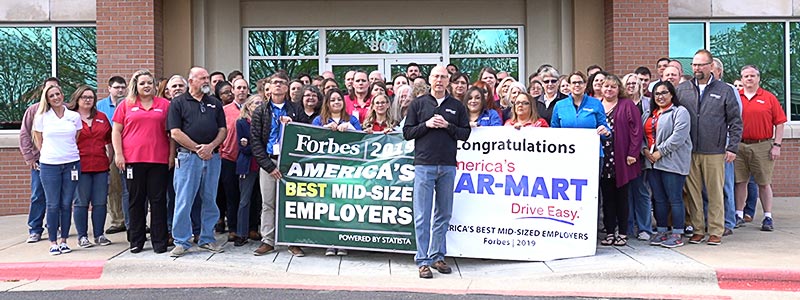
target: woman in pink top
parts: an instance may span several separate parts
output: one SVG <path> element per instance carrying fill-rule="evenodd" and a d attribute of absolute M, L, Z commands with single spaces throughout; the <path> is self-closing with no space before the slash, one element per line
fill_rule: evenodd
<path fill-rule="evenodd" d="M 549 127 L 547 121 L 539 116 L 536 110 L 536 98 L 529 94 L 523 92 L 518 95 L 514 101 L 513 108 L 511 111 L 511 117 L 505 122 L 504 126 L 512 126 L 517 129 L 524 127 Z"/>
<path fill-rule="evenodd" d="M 145 231 L 147 201 L 151 211 L 151 238 L 154 252 L 163 253 L 167 251 L 167 210 L 165 194 L 168 170 L 175 158 L 174 143 L 169 139 L 166 129 L 166 121 L 169 103 L 167 99 L 157 97 L 152 74 L 144 69 L 134 73 L 130 81 L 128 95 L 122 106 L 118 106 L 113 118 L 112 140 L 115 153 L 114 161 L 119 170 L 123 170 L 130 196 L 128 240 L 132 254 L 142 252 L 146 240 Z"/>

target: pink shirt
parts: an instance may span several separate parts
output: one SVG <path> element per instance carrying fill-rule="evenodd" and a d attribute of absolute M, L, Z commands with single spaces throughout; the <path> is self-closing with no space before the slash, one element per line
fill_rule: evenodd
<path fill-rule="evenodd" d="M 235 124 L 240 114 L 240 108 L 233 102 L 224 106 L 224 113 L 226 121 L 227 133 L 226 138 L 220 146 L 220 156 L 224 159 L 235 162 L 237 159 L 239 150 L 238 145 L 236 128 Z"/>
<path fill-rule="evenodd" d="M 127 100 L 123 100 L 117 108 L 112 119 L 114 123 L 122 124 L 123 128 L 122 133 L 122 142 L 123 154 L 127 163 L 155 163 L 168 164 L 169 156 L 169 141 L 166 129 L 166 122 L 169 105 L 169 101 L 164 98 L 155 97 L 151 108 L 147 110 L 143 108 L 138 97 L 134 104 L 128 104 Z"/>
<path fill-rule="evenodd" d="M 371 104 L 371 100 L 372 96 L 368 95 L 365 101 L 365 105 L 363 106 L 359 105 L 358 101 L 355 97 L 355 95 L 347 95 L 344 97 L 345 107 L 346 111 L 349 115 L 354 116 L 359 120 L 359 122 L 365 119 L 369 111 Z"/>

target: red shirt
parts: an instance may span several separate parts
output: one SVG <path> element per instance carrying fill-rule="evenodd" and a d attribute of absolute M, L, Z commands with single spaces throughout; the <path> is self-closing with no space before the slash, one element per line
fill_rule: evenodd
<path fill-rule="evenodd" d="M 82 122 L 82 128 L 77 143 L 80 154 L 81 172 L 104 172 L 109 170 L 109 159 L 106 150 L 106 145 L 111 144 L 111 125 L 107 117 L 104 113 L 98 111 L 90 124 L 86 122 Z"/>
<path fill-rule="evenodd" d="M 379 133 L 386 129 L 388 126 L 387 122 L 381 122 L 373 121 L 371 125 L 367 124 L 363 124 L 366 125 L 361 127 L 366 128 L 367 128 L 367 126 L 371 127 L 374 134 L 375 133 Z"/>
<path fill-rule="evenodd" d="M 742 107 L 742 118 L 743 126 L 742 139 L 753 140 L 769 139 L 773 137 L 774 130 L 774 126 L 782 124 L 787 121 L 786 115 L 776 97 L 771 93 L 759 87 L 752 99 L 748 99 L 745 95 L 744 89 L 740 91 L 740 95 Z"/>
<path fill-rule="evenodd" d="M 224 106 L 224 113 L 226 121 L 227 133 L 226 138 L 220 146 L 220 157 L 235 162 L 237 158 L 239 150 L 239 143 L 236 139 L 237 137 L 235 125 L 240 113 L 240 108 L 233 102 Z"/>
<path fill-rule="evenodd" d="M 128 104 L 127 100 L 123 100 L 117 108 L 113 117 L 113 122 L 123 125 L 122 136 L 122 142 L 123 154 L 127 163 L 155 163 L 168 164 L 169 156 L 169 141 L 166 128 L 166 121 L 170 102 L 164 98 L 155 97 L 152 105 L 149 110 L 144 109 L 137 97 L 135 104 Z"/>
<path fill-rule="evenodd" d="M 643 125 L 644 132 L 646 139 L 647 145 L 646 145 L 648 149 L 653 149 L 653 145 L 655 144 L 655 139 L 657 131 L 657 127 L 658 119 L 661 113 L 660 109 L 656 108 L 652 115 L 647 118 Z"/>
<path fill-rule="evenodd" d="M 542 118 L 539 118 L 536 122 L 532 122 L 529 120 L 524 123 L 523 123 L 522 127 L 549 127 L 549 126 L 546 120 Z M 507 126 L 513 126 L 517 123 L 510 119 L 506 121 L 504 125 Z"/>
<path fill-rule="evenodd" d="M 347 95 L 344 97 L 345 107 L 346 111 L 349 115 L 354 116 L 360 121 L 365 119 L 369 111 L 371 104 L 372 96 L 368 95 L 363 106 L 359 105 L 358 101 L 355 97 L 351 98 L 351 95 Z M 356 111 L 356 113 L 353 112 Z"/>

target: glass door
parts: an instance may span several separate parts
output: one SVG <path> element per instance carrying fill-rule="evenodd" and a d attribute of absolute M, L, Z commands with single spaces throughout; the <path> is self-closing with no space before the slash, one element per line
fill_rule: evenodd
<path fill-rule="evenodd" d="M 368 73 L 377 70 L 384 74 L 385 63 L 383 59 L 363 58 L 343 58 L 341 59 L 329 59 L 326 64 L 325 69 L 333 72 L 338 83 L 343 89 L 345 75 L 348 70 L 362 70 Z"/>
<path fill-rule="evenodd" d="M 443 64 L 441 56 L 427 56 L 423 57 L 416 57 L 386 58 L 385 61 L 385 69 L 391 71 L 384 74 L 388 83 L 396 74 L 405 74 L 406 72 L 407 65 L 412 62 L 418 64 L 420 67 L 421 76 L 426 78 L 427 83 L 427 77 L 433 67 Z"/>

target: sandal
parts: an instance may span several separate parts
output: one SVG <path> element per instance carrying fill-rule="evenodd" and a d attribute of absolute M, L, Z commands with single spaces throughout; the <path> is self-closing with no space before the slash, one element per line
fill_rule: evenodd
<path fill-rule="evenodd" d="M 614 244 L 616 240 L 615 238 L 615 234 L 611 233 L 609 233 L 604 239 L 600 241 L 600 245 L 606 246 L 610 246 Z"/>
<path fill-rule="evenodd" d="M 613 244 L 615 246 L 626 246 L 627 244 L 627 235 L 618 235 L 614 241 Z"/>

